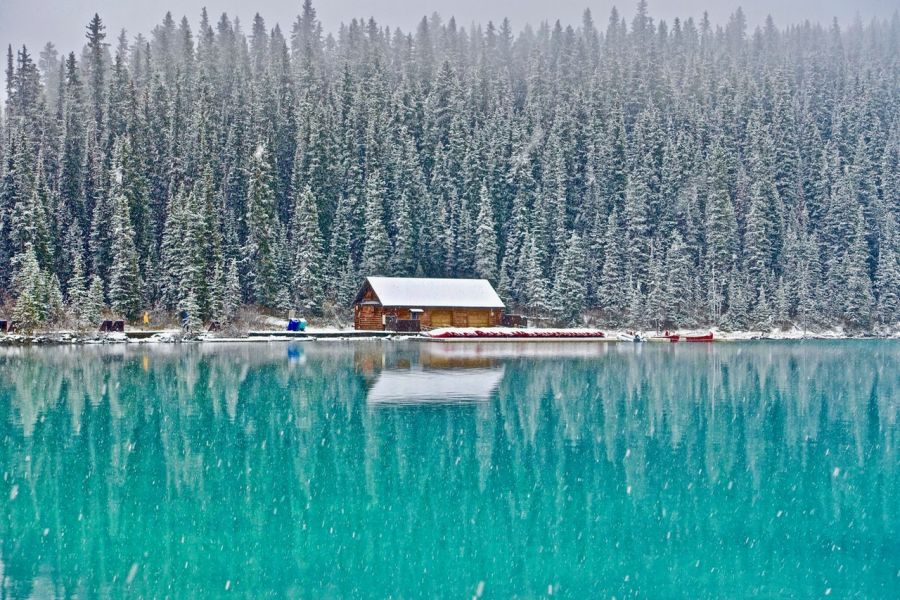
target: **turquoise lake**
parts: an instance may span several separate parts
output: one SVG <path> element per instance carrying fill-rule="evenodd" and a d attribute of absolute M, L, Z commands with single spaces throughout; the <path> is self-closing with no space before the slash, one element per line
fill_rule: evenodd
<path fill-rule="evenodd" d="M 805 341 L 697 344 L 312 342 L 0 349 L 0 539 L 1 598 L 101 597 L 504 598 L 900 598 L 900 341 Z"/>

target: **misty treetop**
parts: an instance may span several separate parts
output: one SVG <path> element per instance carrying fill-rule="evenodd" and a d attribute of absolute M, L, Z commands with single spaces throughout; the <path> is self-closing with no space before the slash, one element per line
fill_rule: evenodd
<path fill-rule="evenodd" d="M 50 43 L 35 57 L 28 48 L 8 49 L 0 163 L 0 294 L 16 299 L 14 318 L 32 326 L 66 317 L 90 324 L 106 308 L 132 319 L 150 307 L 227 321 L 241 304 L 328 314 L 346 310 L 364 275 L 488 277 L 511 307 L 576 323 L 587 313 L 606 324 L 766 328 L 790 323 L 869 329 L 900 320 L 900 18 L 842 27 L 804 23 L 779 30 L 771 20 L 751 31 L 739 10 L 722 26 L 698 20 L 655 21 L 642 1 L 629 23 L 614 9 L 604 27 L 587 10 L 578 26 L 548 25 L 514 31 L 509 22 L 465 28 L 436 16 L 423 19 L 414 33 L 356 19 L 325 35 L 309 0 L 289 30 L 269 26 L 258 14 L 249 25 L 203 12 L 197 27 L 168 15 L 148 35 L 110 37 L 99 15 L 87 25 L 85 47 L 63 55 Z"/>

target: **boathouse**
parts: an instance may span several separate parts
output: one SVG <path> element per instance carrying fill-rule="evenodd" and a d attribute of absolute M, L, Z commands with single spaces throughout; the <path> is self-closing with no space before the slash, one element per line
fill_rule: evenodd
<path fill-rule="evenodd" d="M 383 330 L 414 331 L 444 327 L 485 327 L 500 326 L 505 305 L 490 283 L 483 279 L 452 279 L 384 277 L 367 277 L 357 294 L 354 303 L 354 322 L 356 330 Z"/>

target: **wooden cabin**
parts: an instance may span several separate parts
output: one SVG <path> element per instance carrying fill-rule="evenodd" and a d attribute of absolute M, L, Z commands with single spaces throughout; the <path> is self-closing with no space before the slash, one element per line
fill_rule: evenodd
<path fill-rule="evenodd" d="M 500 325 L 505 306 L 490 283 L 483 279 L 447 279 L 425 278 L 367 277 L 354 300 L 354 322 L 356 330 L 396 330 L 395 323 L 400 322 L 407 324 L 412 321 L 418 321 L 416 328 L 405 328 L 406 331 L 444 327 L 492 327 Z"/>

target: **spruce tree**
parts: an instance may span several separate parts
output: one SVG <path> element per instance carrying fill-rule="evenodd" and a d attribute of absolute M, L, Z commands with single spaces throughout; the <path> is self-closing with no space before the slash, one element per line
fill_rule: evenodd
<path fill-rule="evenodd" d="M 581 321 L 585 306 L 586 295 L 585 276 L 586 278 L 585 267 L 586 260 L 581 237 L 574 231 L 568 238 L 554 286 L 554 307 L 559 318 L 568 324 L 577 324 Z"/>
<path fill-rule="evenodd" d="M 397 201 L 394 210 L 394 227 L 395 233 L 393 243 L 393 252 L 391 258 L 391 273 L 396 276 L 412 276 L 415 272 L 419 260 L 415 240 L 415 229 L 412 216 L 411 200 L 408 191 L 403 191 Z"/>
<path fill-rule="evenodd" d="M 385 226 L 384 211 L 384 197 L 385 193 L 384 184 L 379 172 L 375 171 L 367 178 L 366 189 L 365 230 L 365 239 L 362 258 L 361 269 L 366 276 L 377 275 L 383 275 L 387 273 L 390 250 L 390 244 Z"/>
<path fill-rule="evenodd" d="M 479 209 L 477 221 L 475 255 L 475 272 L 477 276 L 495 283 L 497 279 L 497 258 L 498 250 L 492 203 L 486 185 L 482 182 L 479 198 Z"/>
<path fill-rule="evenodd" d="M 91 281 L 86 300 L 81 313 L 83 321 L 87 327 L 94 327 L 99 326 L 102 315 L 106 307 L 104 299 L 103 283 L 98 276 L 94 275 Z"/>
<path fill-rule="evenodd" d="M 65 306 L 60 284 L 58 277 L 54 274 L 50 275 L 44 272 L 44 288 L 46 296 L 46 309 L 47 321 L 52 324 L 61 322 L 65 316 Z"/>
<path fill-rule="evenodd" d="M 770 303 L 766 292 L 767 286 L 761 283 L 758 287 L 756 302 L 751 315 L 751 326 L 755 329 L 766 332 L 772 329 L 776 320 L 776 315 L 773 307 Z"/>
<path fill-rule="evenodd" d="M 265 144 L 259 144 L 250 159 L 250 172 L 247 193 L 247 240 L 244 246 L 245 268 L 254 298 L 260 304 L 273 306 L 281 282 L 277 281 L 277 255 L 278 239 L 276 201 L 273 185 L 271 161 Z"/>
<path fill-rule="evenodd" d="M 628 268 L 641 287 L 648 278 L 650 263 L 650 233 L 649 212 L 650 190 L 645 179 L 646 173 L 635 173 L 628 181 L 626 188 L 624 214 L 626 230 L 626 235 L 621 241 L 626 242 L 626 250 L 628 254 Z"/>
<path fill-rule="evenodd" d="M 88 299 L 88 286 L 84 271 L 83 263 L 79 254 L 75 256 L 72 276 L 69 281 L 68 290 L 68 308 L 71 315 L 75 318 L 76 324 L 80 327 L 85 325 L 83 311 Z"/>
<path fill-rule="evenodd" d="M 878 299 L 877 308 L 879 320 L 885 324 L 893 324 L 900 320 L 900 237 L 894 216 L 889 211 L 885 216 L 879 246 L 879 255 L 876 273 L 876 287 Z"/>
<path fill-rule="evenodd" d="M 864 215 L 862 206 L 857 206 L 856 215 L 853 224 L 853 232 L 849 248 L 844 254 L 841 264 L 841 272 L 844 285 L 842 296 L 843 300 L 843 317 L 850 330 L 867 330 L 871 326 L 873 313 L 874 301 L 872 290 L 872 283 L 868 273 L 867 259 L 868 255 L 866 240 L 866 231 Z"/>
<path fill-rule="evenodd" d="M 242 302 L 241 287 L 236 260 L 232 259 L 228 264 L 227 270 L 225 274 L 225 279 L 222 303 L 222 316 L 225 322 L 230 323 L 234 321 Z"/>
<path fill-rule="evenodd" d="M 657 247 L 659 240 L 651 240 L 648 276 L 647 305 L 647 315 L 651 323 L 658 331 L 666 321 L 672 302 L 669 296 L 669 288 L 666 283 L 665 262 L 665 253 Z"/>
<path fill-rule="evenodd" d="M 221 262 L 218 262 L 214 265 L 209 288 L 209 299 L 208 314 L 211 320 L 220 322 L 224 319 L 225 279 L 225 274 L 222 268 Z"/>
<path fill-rule="evenodd" d="M 618 324 L 627 306 L 628 299 L 627 272 L 626 266 L 627 258 L 624 232 L 616 209 L 612 210 L 608 219 L 606 235 L 606 252 L 600 280 L 601 284 L 598 293 L 598 299 L 600 306 L 606 313 L 611 323 Z"/>
<path fill-rule="evenodd" d="M 13 260 L 17 269 L 11 285 L 16 295 L 15 307 L 12 313 L 12 320 L 18 329 L 25 332 L 30 332 L 44 324 L 47 319 L 47 297 L 44 285 L 45 276 L 41 271 L 33 248 L 29 246 Z"/>
<path fill-rule="evenodd" d="M 315 312 L 320 309 L 323 297 L 323 242 L 319 227 L 319 218 L 317 205 L 311 189 L 308 185 L 296 196 L 291 229 L 291 288 L 294 302 L 305 311 Z"/>
<path fill-rule="evenodd" d="M 716 145 L 711 152 L 708 179 L 708 195 L 706 209 L 706 247 L 705 260 L 710 298 L 710 312 L 714 321 L 718 320 L 723 308 L 722 300 L 726 283 L 730 289 L 736 287 L 738 283 L 728 280 L 735 257 L 736 247 L 736 222 L 730 188 L 728 183 L 727 158 L 721 145 Z"/>
<path fill-rule="evenodd" d="M 203 321 L 200 315 L 200 308 L 193 290 L 189 290 L 185 296 L 181 300 L 178 305 L 179 314 L 183 315 L 181 324 L 184 333 L 195 334 L 201 331 L 203 326 Z"/>
<path fill-rule="evenodd" d="M 539 248 L 537 239 L 530 232 L 526 239 L 527 252 L 523 256 L 522 272 L 523 284 L 523 299 L 525 304 L 539 316 L 549 315 L 552 311 L 550 292 L 546 273 L 541 263 L 542 253 Z"/>
<path fill-rule="evenodd" d="M 728 305 L 727 310 L 723 316 L 723 326 L 728 329 L 733 330 L 739 330 L 746 329 L 749 324 L 749 302 L 747 286 L 747 281 L 739 272 L 733 271 L 728 282 Z"/>
<path fill-rule="evenodd" d="M 141 285 L 138 261 L 138 255 L 134 241 L 134 233 L 131 223 L 127 198 L 122 193 L 115 198 L 112 235 L 112 266 L 110 270 L 109 297 L 111 308 L 122 315 L 128 320 L 134 320 L 139 316 L 142 304 L 141 299 Z"/>
<path fill-rule="evenodd" d="M 665 259 L 665 278 L 666 292 L 665 296 L 669 303 L 664 312 L 667 316 L 666 323 L 675 327 L 696 325 L 696 312 L 693 277 L 694 267 L 689 256 L 687 247 L 679 230 L 674 230 Z"/>

